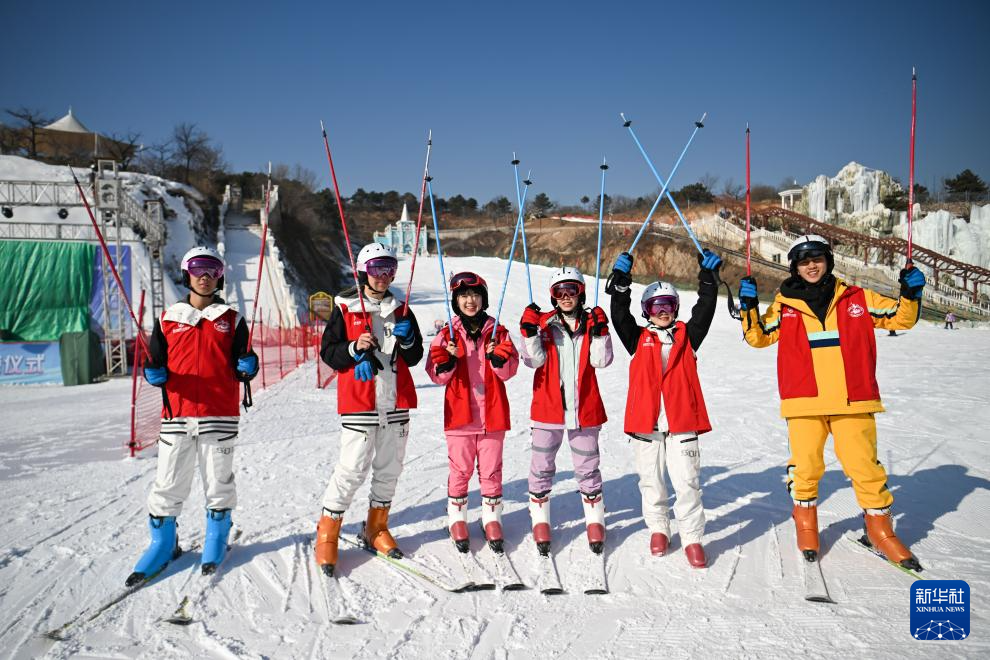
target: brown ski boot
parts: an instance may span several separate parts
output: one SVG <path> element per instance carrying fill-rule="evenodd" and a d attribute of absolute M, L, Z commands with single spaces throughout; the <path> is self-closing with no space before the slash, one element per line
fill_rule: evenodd
<path fill-rule="evenodd" d="M 318 523 L 315 548 L 316 561 L 326 575 L 332 576 L 338 559 L 338 543 L 340 530 L 342 522 L 342 513 L 332 512 L 328 515 L 323 515 Z"/>
<path fill-rule="evenodd" d="M 401 559 L 404 555 L 399 549 L 396 542 L 390 533 L 387 527 L 389 506 L 371 506 L 368 512 L 368 518 L 361 532 L 359 539 L 366 549 L 373 549 L 394 559 Z"/>
<path fill-rule="evenodd" d="M 817 515 L 817 505 L 807 506 L 796 502 L 791 513 L 795 524 L 797 541 L 797 545 L 807 561 L 816 561 L 820 548 Z"/>
<path fill-rule="evenodd" d="M 866 534 L 862 537 L 861 541 L 864 545 L 871 546 L 890 561 L 901 565 L 902 567 L 917 571 L 924 570 L 919 562 L 895 534 L 893 528 L 893 519 L 889 509 L 884 509 L 879 514 L 864 512 L 864 517 Z"/>

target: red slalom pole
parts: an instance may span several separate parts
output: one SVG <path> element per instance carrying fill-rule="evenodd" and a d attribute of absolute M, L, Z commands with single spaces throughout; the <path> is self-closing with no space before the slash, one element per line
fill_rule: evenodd
<path fill-rule="evenodd" d="M 136 455 L 136 408 L 137 386 L 137 376 L 141 355 L 141 344 L 135 340 L 133 359 L 132 357 L 132 397 L 130 411 L 130 440 L 129 444 L 130 454 L 132 458 Z M 145 296 L 145 290 L 142 288 L 140 300 L 138 316 L 140 320 L 143 320 Z M 140 334 L 142 330 L 139 325 L 136 332 Z"/>
<path fill-rule="evenodd" d="M 746 234 L 746 254 L 747 276 L 751 276 L 751 226 L 750 222 L 751 208 L 750 162 L 750 129 L 747 122 L 746 133 Z"/>
<path fill-rule="evenodd" d="M 364 295 L 359 282 L 353 253 L 349 236 L 343 204 L 339 189 L 325 127 L 321 119 L 320 124 L 334 190 L 335 197 L 338 208 L 348 254 L 356 291 L 365 323 L 366 332 L 373 334 L 365 307 L 364 300 Z"/>
<path fill-rule="evenodd" d="M 913 66 L 912 71 L 912 107 L 910 137 L 909 176 L 909 193 L 907 217 L 908 221 L 907 244 L 907 266 L 911 268 L 912 262 L 913 214 L 914 196 L 915 145 L 916 125 L 916 103 L 917 81 L 916 71 Z"/>
<path fill-rule="evenodd" d="M 110 256 L 109 250 L 104 237 L 97 224 L 95 216 L 86 197 L 79 181 L 71 167 L 69 172 L 72 174 L 76 187 L 89 216 L 95 232 L 103 251 L 106 260 L 117 284 L 119 293 L 125 304 L 127 310 L 138 331 L 136 335 L 142 346 L 143 350 L 150 353 L 141 333 L 141 326 L 131 306 L 131 304 L 113 259 Z"/>
<path fill-rule="evenodd" d="M 254 329 L 262 279 L 262 271 L 266 249 L 266 244 L 268 224 L 268 218 L 270 210 L 271 180 L 271 163 L 269 160 L 268 175 L 265 197 L 265 215 L 262 224 L 262 231 L 259 261 L 250 327 L 247 348 L 250 351 L 252 347 L 253 333 Z"/>
<path fill-rule="evenodd" d="M 432 130 L 430 130 L 428 136 L 426 159 L 419 203 L 416 232 L 414 242 L 414 247 L 409 278 L 407 285 L 402 313 L 402 317 L 406 316 L 408 308 L 416 262 L 418 254 L 418 247 L 420 235 L 429 171 L 429 165 L 432 142 Z"/>

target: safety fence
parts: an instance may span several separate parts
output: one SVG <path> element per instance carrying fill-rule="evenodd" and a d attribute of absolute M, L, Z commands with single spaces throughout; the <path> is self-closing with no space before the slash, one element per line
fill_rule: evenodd
<path fill-rule="evenodd" d="M 323 322 L 298 324 L 294 327 L 283 327 L 272 319 L 259 320 L 254 325 L 253 348 L 259 359 L 259 374 L 251 381 L 252 392 L 256 393 L 277 383 L 306 362 L 318 358 Z M 162 390 L 147 383 L 140 375 L 146 358 L 141 342 L 135 342 L 131 360 L 132 368 L 131 430 L 128 445 L 131 456 L 156 444 L 160 428 L 163 405 Z M 327 387 L 334 377 L 335 373 L 317 360 L 317 387 Z M 150 336 L 145 332 L 145 341 Z"/>

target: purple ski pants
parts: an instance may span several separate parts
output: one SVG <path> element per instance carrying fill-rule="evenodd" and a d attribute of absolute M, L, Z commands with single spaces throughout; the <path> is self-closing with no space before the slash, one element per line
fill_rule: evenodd
<path fill-rule="evenodd" d="M 575 475 L 580 491 L 586 495 L 602 491 L 602 477 L 599 469 L 600 457 L 598 441 L 600 426 L 567 431 Z M 528 479 L 530 493 L 541 493 L 550 490 L 556 470 L 556 455 L 563 442 L 564 429 L 554 429 L 532 428 L 532 448 L 530 474 Z"/>

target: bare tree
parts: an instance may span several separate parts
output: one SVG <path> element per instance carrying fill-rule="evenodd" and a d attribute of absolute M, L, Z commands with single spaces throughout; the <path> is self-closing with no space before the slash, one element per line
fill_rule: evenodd
<path fill-rule="evenodd" d="M 720 177 L 709 172 L 707 172 L 698 179 L 698 183 L 700 183 L 709 191 L 714 191 Z"/>
<path fill-rule="evenodd" d="M 294 167 L 292 178 L 299 182 L 308 192 L 317 192 L 319 184 L 319 179 L 316 173 L 309 169 L 297 163 Z"/>
<path fill-rule="evenodd" d="M 209 148 L 209 138 L 206 133 L 197 128 L 196 123 L 183 122 L 174 127 L 172 143 L 173 149 L 172 154 L 179 166 L 182 177 L 182 182 L 188 184 L 190 180 L 189 176 L 194 164 L 205 156 Z"/>
<path fill-rule="evenodd" d="M 21 147 L 22 142 L 20 132 L 12 127 L 0 123 L 0 154 L 12 154 L 17 152 Z"/>
<path fill-rule="evenodd" d="M 737 199 L 742 198 L 744 191 L 744 185 L 735 183 L 733 178 L 729 177 L 725 181 L 722 187 L 722 194 Z"/>
<path fill-rule="evenodd" d="M 126 134 L 111 133 L 106 140 L 101 143 L 109 156 L 118 162 L 122 170 L 128 170 L 136 157 L 141 148 L 140 142 L 141 134 L 134 131 L 128 130 Z"/>
<path fill-rule="evenodd" d="M 6 113 L 24 123 L 20 128 L 27 135 L 27 156 L 33 159 L 37 157 L 37 147 L 38 129 L 42 128 L 54 121 L 51 117 L 44 115 L 41 110 L 29 108 L 23 106 L 15 110 L 6 109 Z"/>
<path fill-rule="evenodd" d="M 137 170 L 162 177 L 167 177 L 169 173 L 172 148 L 171 142 L 166 141 L 164 142 L 156 143 L 146 146 L 138 153 L 135 165 Z"/>

